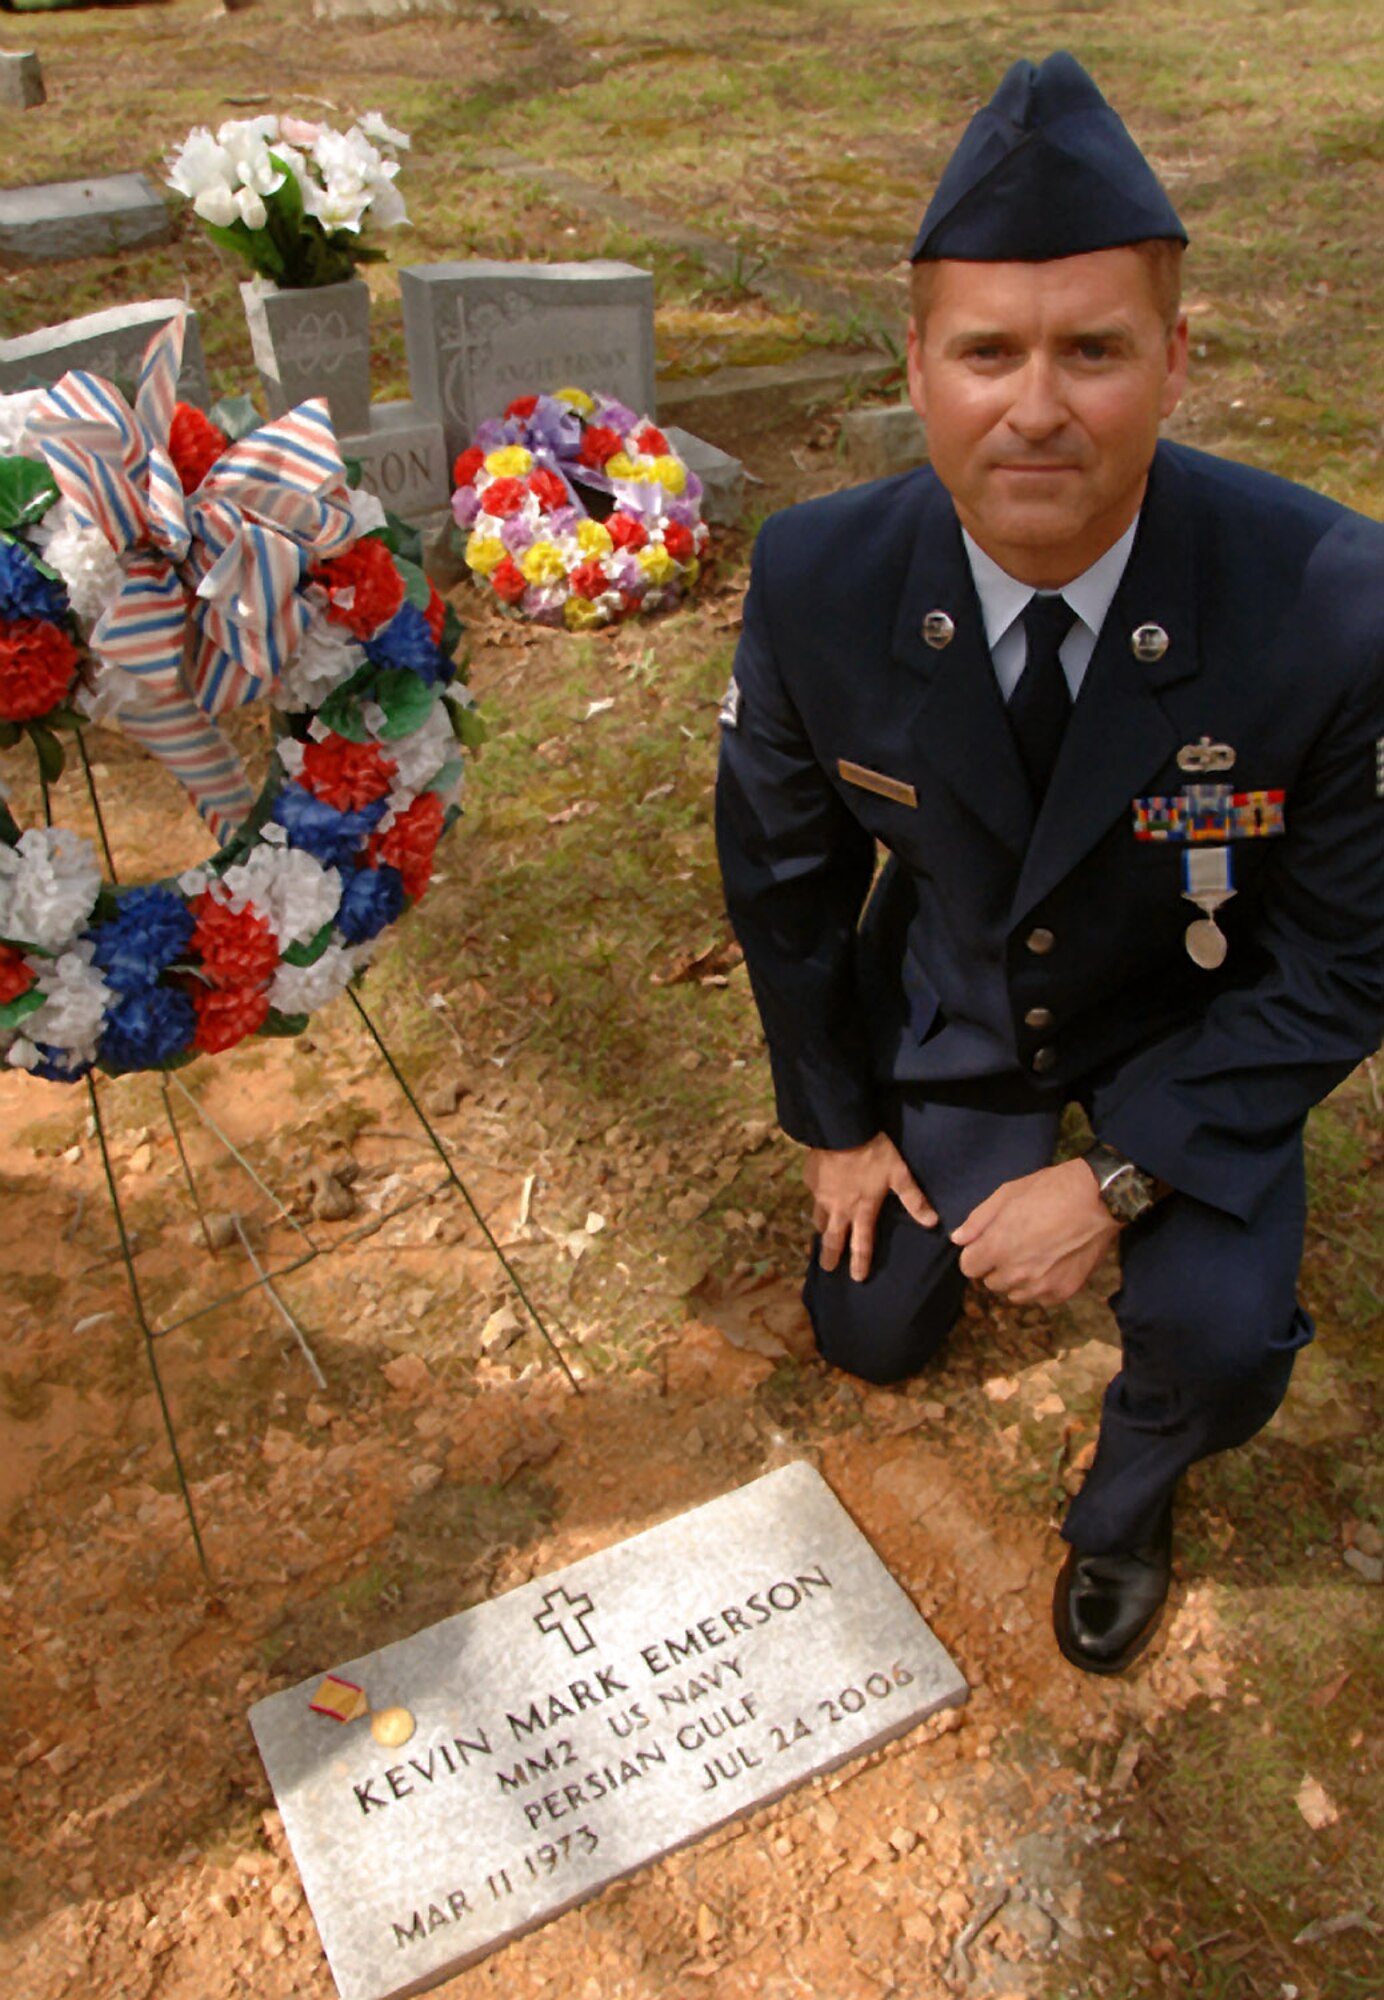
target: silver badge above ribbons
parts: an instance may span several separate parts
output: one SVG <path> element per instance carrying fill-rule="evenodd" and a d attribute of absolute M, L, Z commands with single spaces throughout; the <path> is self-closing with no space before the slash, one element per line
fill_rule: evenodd
<path fill-rule="evenodd" d="M 1236 753 L 1233 747 L 1224 743 L 1214 743 L 1204 734 L 1197 743 L 1182 746 L 1177 753 L 1177 765 L 1182 771 L 1199 773 L 1232 769 L 1236 761 Z"/>
<path fill-rule="evenodd" d="M 934 650 L 944 650 L 952 641 L 955 631 L 954 621 L 944 610 L 932 610 L 925 615 L 922 622 L 921 631 L 925 643 Z"/>
<path fill-rule="evenodd" d="M 1131 636 L 1131 648 L 1136 658 L 1147 663 L 1157 662 L 1167 653 L 1170 643 L 1168 633 L 1157 623 L 1147 623 L 1136 627 Z"/>

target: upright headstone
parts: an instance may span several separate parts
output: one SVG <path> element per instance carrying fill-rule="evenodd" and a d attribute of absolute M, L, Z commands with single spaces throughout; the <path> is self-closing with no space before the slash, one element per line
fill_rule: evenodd
<path fill-rule="evenodd" d="M 172 216 L 162 196 L 144 174 L 132 173 L 101 178 L 12 188 L 0 191 L 0 261 L 18 264 L 81 258 L 164 241 L 172 235 Z"/>
<path fill-rule="evenodd" d="M 342 2000 L 379 2000 L 420 1991 L 642 1865 L 966 1698 L 964 1678 L 817 1473 L 800 1462 L 470 1611 L 258 1703 L 249 1716 Z"/>
<path fill-rule="evenodd" d="M 661 427 L 668 441 L 703 484 L 701 512 L 704 519 L 712 526 L 735 526 L 743 513 L 745 474 L 743 463 L 718 447 L 679 427 L 665 424 Z"/>
<path fill-rule="evenodd" d="M 482 419 L 499 415 L 516 396 L 571 386 L 613 394 L 639 414 L 655 415 L 653 280 L 649 272 L 612 260 L 544 265 L 479 261 L 401 267 L 399 274 L 412 396 L 422 414 L 442 423 L 449 462 L 463 448 Z"/>
<path fill-rule="evenodd" d="M 180 313 L 186 313 L 186 329 L 178 392 L 180 398 L 205 410 L 211 398 L 197 314 L 175 298 L 164 298 L 116 306 L 0 342 L 0 395 L 55 382 L 70 369 L 78 368 L 112 379 L 134 380 L 147 342 L 163 326 Z"/>
<path fill-rule="evenodd" d="M 21 52 L 0 51 L 0 106 L 23 109 L 36 107 L 46 102 L 46 92 L 37 53 L 33 51 Z"/>
<path fill-rule="evenodd" d="M 440 423 L 425 418 L 411 401 L 371 405 L 369 431 L 339 436 L 342 454 L 361 463 L 361 484 L 392 511 L 407 521 L 417 523 L 448 509 L 451 495 L 450 464 Z"/>
<path fill-rule="evenodd" d="M 868 479 L 886 477 L 927 463 L 928 448 L 925 428 L 909 402 L 869 405 L 846 413 L 840 422 L 846 462 L 858 476 Z"/>

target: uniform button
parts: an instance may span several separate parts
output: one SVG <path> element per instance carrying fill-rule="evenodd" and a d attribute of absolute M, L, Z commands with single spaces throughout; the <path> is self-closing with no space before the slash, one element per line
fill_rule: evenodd
<path fill-rule="evenodd" d="M 1031 1029 L 1044 1030 L 1052 1028 L 1055 1018 L 1051 1009 L 1043 1006 L 1036 1006 L 1027 1010 L 1023 1017 L 1024 1024 Z"/>
<path fill-rule="evenodd" d="M 1031 1059 L 1031 1068 L 1035 1073 L 1044 1074 L 1051 1072 L 1056 1066 L 1058 1059 L 1056 1048 L 1045 1044 L 1035 1051 Z"/>
<path fill-rule="evenodd" d="M 1056 942 L 1054 933 L 1050 929 L 1040 926 L 1031 930 L 1025 941 L 1027 949 L 1035 955 L 1045 955 L 1052 950 Z"/>

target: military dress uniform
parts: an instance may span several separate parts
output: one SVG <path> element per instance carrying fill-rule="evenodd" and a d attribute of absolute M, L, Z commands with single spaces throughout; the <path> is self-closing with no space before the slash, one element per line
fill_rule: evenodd
<path fill-rule="evenodd" d="M 965 1287 L 947 1233 L 999 1184 L 1049 1163 L 1062 1105 L 1080 1100 L 1097 1134 L 1172 1191 L 1121 1235 L 1123 1367 L 1107 1394 L 1097 1459 L 1063 1531 L 1088 1552 L 1137 1544 L 1188 1462 L 1250 1436 L 1276 1409 L 1311 1323 L 1294 1296 L 1305 1219 L 1301 1135 L 1305 1113 L 1377 1043 L 1384 1001 L 1384 528 L 1287 482 L 1165 442 L 1157 451 L 1134 539 L 1036 814 L 988 650 L 970 567 L 951 499 L 928 468 L 787 510 L 760 531 L 723 729 L 716 820 L 727 902 L 766 1030 L 781 1125 L 808 1146 L 842 1149 L 888 1131 L 942 1219 L 925 1230 L 888 1198 L 866 1282 L 811 1264 L 805 1293 L 825 1357 L 871 1380 L 894 1380 L 922 1366 L 955 1316 Z"/>

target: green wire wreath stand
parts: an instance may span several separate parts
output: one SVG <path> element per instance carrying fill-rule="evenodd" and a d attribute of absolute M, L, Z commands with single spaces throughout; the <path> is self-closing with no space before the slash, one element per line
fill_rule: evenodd
<path fill-rule="evenodd" d="M 380 1224 L 426 1197 L 415 1194 L 329 1245 L 318 1245 L 176 1076 L 160 1075 L 162 1100 L 181 1168 L 208 1250 L 217 1255 L 173 1103 L 170 1080 L 235 1162 L 305 1242 L 302 1252 L 272 1269 L 264 1269 L 236 1214 L 232 1219 L 235 1232 L 255 1271 L 255 1277 L 159 1327 L 150 1322 L 135 1266 L 135 1249 L 122 1209 L 94 1075 L 89 1071 L 84 1080 L 129 1293 L 143 1342 L 179 1490 L 203 1577 L 214 1594 L 215 1582 L 207 1556 L 159 1363 L 157 1342 L 194 1321 L 258 1290 L 266 1292 L 287 1324 L 318 1387 L 326 1388 L 326 1379 L 303 1330 L 277 1289 L 278 1281 L 373 1234 Z M 576 1394 L 582 1390 L 555 1336 L 528 1293 L 376 1025 L 352 987 L 345 993 L 373 1046 L 385 1064 L 445 1170 L 446 1182 L 459 1194 L 513 1290 Z M 107 874 L 113 886 L 118 881 L 83 729 L 73 731 Z M 53 825 L 49 781 L 40 764 L 39 779 L 45 823 Z"/>

